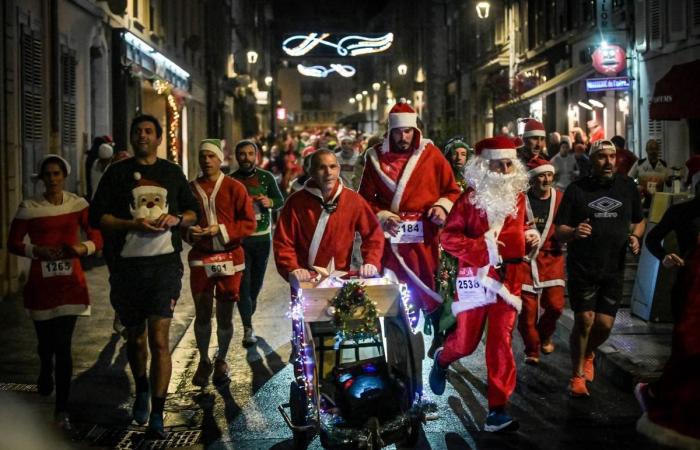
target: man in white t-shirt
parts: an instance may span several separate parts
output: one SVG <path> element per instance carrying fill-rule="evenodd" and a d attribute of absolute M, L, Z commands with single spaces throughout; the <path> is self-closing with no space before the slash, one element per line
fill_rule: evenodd
<path fill-rule="evenodd" d="M 340 140 L 341 151 L 337 152 L 336 156 L 341 168 L 341 172 L 340 175 L 344 185 L 352 190 L 356 190 L 355 175 L 354 177 L 355 167 L 358 160 L 358 153 L 355 149 L 355 139 L 350 135 L 345 135 Z"/>
<path fill-rule="evenodd" d="M 576 159 L 571 149 L 570 141 L 568 136 L 562 136 L 559 151 L 551 160 L 550 164 L 555 167 L 555 188 L 563 192 L 573 179 L 576 163 Z"/>

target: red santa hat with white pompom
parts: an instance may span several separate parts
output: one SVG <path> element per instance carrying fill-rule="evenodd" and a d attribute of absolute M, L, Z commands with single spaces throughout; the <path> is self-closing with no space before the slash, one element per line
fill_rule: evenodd
<path fill-rule="evenodd" d="M 533 118 L 524 118 L 519 120 L 519 122 L 524 123 L 522 134 L 522 138 L 533 137 L 545 137 L 546 135 L 544 125 L 539 121 Z"/>
<path fill-rule="evenodd" d="M 546 172 L 551 172 L 553 175 L 555 172 L 555 167 L 551 164 L 546 159 L 537 157 L 530 160 L 527 165 L 528 169 L 528 177 L 532 178 Z"/>
<path fill-rule="evenodd" d="M 522 145 L 520 139 L 506 136 L 497 136 L 491 138 L 483 139 L 475 144 L 475 151 L 476 155 L 487 160 L 510 159 L 514 159 L 517 157 L 516 148 Z"/>
<path fill-rule="evenodd" d="M 411 106 L 407 104 L 405 99 L 401 98 L 391 109 L 389 113 L 389 129 L 400 128 L 408 128 L 406 127 L 418 128 L 417 121 L 418 116 Z"/>

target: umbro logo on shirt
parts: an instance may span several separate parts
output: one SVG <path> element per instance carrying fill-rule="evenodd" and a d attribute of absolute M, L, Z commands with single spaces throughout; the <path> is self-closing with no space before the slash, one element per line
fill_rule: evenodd
<path fill-rule="evenodd" d="M 594 213 L 594 217 L 599 218 L 613 218 L 618 216 L 618 213 L 613 211 L 619 208 L 623 204 L 619 201 L 605 196 L 592 201 L 587 205 L 598 212 Z"/>

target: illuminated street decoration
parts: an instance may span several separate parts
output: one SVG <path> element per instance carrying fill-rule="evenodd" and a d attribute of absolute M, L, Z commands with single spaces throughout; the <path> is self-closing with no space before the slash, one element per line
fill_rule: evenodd
<path fill-rule="evenodd" d="M 393 43 L 393 33 L 388 33 L 382 36 L 376 37 L 371 37 L 355 35 L 351 35 L 343 37 L 336 42 L 328 40 L 332 33 L 310 33 L 307 35 L 294 35 L 284 40 L 282 47 L 286 54 L 290 56 L 301 56 L 305 55 L 320 45 L 327 46 L 335 49 L 339 56 L 356 56 L 364 54 L 377 53 L 387 50 Z"/>
<path fill-rule="evenodd" d="M 298 63 L 297 70 L 303 75 L 311 77 L 324 78 L 330 74 L 335 72 L 342 76 L 347 78 L 351 77 L 356 73 L 356 69 L 352 66 L 340 64 L 330 64 L 330 67 L 326 68 L 325 66 L 317 65 L 308 67 Z"/>

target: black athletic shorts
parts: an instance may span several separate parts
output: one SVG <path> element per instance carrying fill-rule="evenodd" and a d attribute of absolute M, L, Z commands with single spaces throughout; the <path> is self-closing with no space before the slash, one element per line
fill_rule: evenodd
<path fill-rule="evenodd" d="M 183 267 L 181 261 L 176 261 L 163 264 L 145 265 L 141 264 L 127 265 L 122 264 L 113 270 L 110 276 L 111 291 L 110 296 L 111 304 L 117 313 L 122 324 L 126 327 L 132 327 L 144 324 L 147 319 L 152 316 L 167 318 L 172 318 L 175 305 L 180 295 L 183 273 Z"/>
<path fill-rule="evenodd" d="M 569 277 L 567 284 L 570 306 L 575 313 L 591 311 L 615 317 L 618 309 L 621 302 L 623 289 L 623 274 L 619 273 L 598 278 L 588 279 L 584 277 Z"/>

